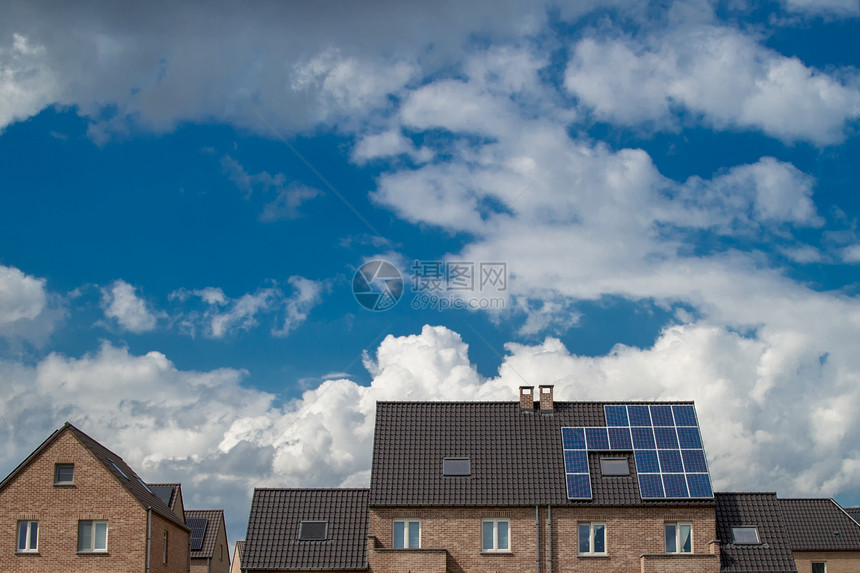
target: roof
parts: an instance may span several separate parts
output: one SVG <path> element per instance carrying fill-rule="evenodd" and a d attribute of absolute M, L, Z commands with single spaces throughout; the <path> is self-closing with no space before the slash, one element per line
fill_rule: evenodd
<path fill-rule="evenodd" d="M 165 502 L 171 510 L 175 510 L 175 506 L 179 496 L 181 484 L 177 483 L 147 483 L 148 487 Z"/>
<path fill-rule="evenodd" d="M 860 507 L 844 507 L 845 511 L 856 521 L 860 522 Z"/>
<path fill-rule="evenodd" d="M 368 530 L 368 489 L 254 489 L 245 544 L 241 556 L 243 570 L 264 569 L 294 570 L 309 569 L 362 569 L 367 565 L 366 542 Z M 327 539 L 323 541 L 302 541 L 298 540 L 300 523 L 304 521 L 328 521 Z"/>
<path fill-rule="evenodd" d="M 370 493 L 370 505 L 533 505 L 538 504 L 573 505 L 713 505 L 713 500 L 674 499 L 670 500 L 643 500 L 640 496 L 635 464 L 630 462 L 631 474 L 625 477 L 605 477 L 600 474 L 599 454 L 588 453 L 592 487 L 592 500 L 569 500 L 567 494 L 561 427 L 606 426 L 604 404 L 693 404 L 689 402 L 555 402 L 553 411 L 522 410 L 518 402 L 378 402 L 377 407 Z M 471 461 L 471 477 L 443 477 L 442 460 L 446 457 L 469 457 Z M 626 456 L 632 458 L 632 452 L 613 452 L 611 457 Z"/>
<path fill-rule="evenodd" d="M 825 498 L 813 499 L 779 499 L 783 519 L 791 546 L 794 551 L 860 551 L 860 525 L 843 510 L 834 500 Z"/>
<path fill-rule="evenodd" d="M 240 540 L 236 542 L 234 553 L 234 559 L 239 559 L 241 562 L 241 557 L 243 553 L 244 549 L 245 542 L 244 540 Z"/>
<path fill-rule="evenodd" d="M 185 525 L 161 499 L 147 487 L 134 470 L 119 456 L 67 421 L 64 426 L 53 433 L 0 483 L 0 492 L 23 471 L 34 460 L 61 436 L 65 432 L 70 432 L 104 467 L 144 508 L 151 508 L 153 512 L 187 530 Z"/>
<path fill-rule="evenodd" d="M 226 536 L 226 528 L 225 524 L 224 511 L 219 509 L 213 510 L 185 510 L 186 520 L 193 519 L 206 519 L 207 522 L 203 537 L 203 541 L 200 550 L 194 550 L 190 551 L 190 559 L 203 559 L 213 557 L 219 531 L 223 528 Z"/>
<path fill-rule="evenodd" d="M 781 505 L 775 493 L 715 493 L 717 538 L 721 541 L 720 550 L 721 572 L 730 573 L 793 573 L 797 571 L 792 552 L 780 513 Z M 734 544 L 731 531 L 731 527 L 740 525 L 757 526 L 761 545 Z"/>

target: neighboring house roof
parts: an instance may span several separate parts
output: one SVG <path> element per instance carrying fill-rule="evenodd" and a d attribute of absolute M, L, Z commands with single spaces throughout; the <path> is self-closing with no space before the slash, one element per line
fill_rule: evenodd
<path fill-rule="evenodd" d="M 181 486 L 179 483 L 149 483 L 147 484 L 151 491 L 160 497 L 171 510 L 175 510 L 175 505 L 178 499 Z"/>
<path fill-rule="evenodd" d="M 185 510 L 186 520 L 199 519 L 205 519 L 206 523 L 200 550 L 190 550 L 190 559 L 202 559 L 214 557 L 214 551 L 219 531 L 224 529 L 226 533 L 224 510 L 216 509 L 218 510 Z"/>
<path fill-rule="evenodd" d="M 67 421 L 64 426 L 53 433 L 0 483 L 0 492 L 34 460 L 65 432 L 70 432 L 104 467 L 144 508 L 151 508 L 153 512 L 186 529 L 185 525 L 161 499 L 148 488 L 132 468 L 119 456 Z"/>
<path fill-rule="evenodd" d="M 243 570 L 267 569 L 290 570 L 313 569 L 360 569 L 366 567 L 367 561 L 366 553 L 368 528 L 368 489 L 255 489 L 252 501 L 246 538 L 241 557 Z M 327 521 L 327 539 L 323 541 L 299 541 L 299 530 L 301 521 Z"/>
<path fill-rule="evenodd" d="M 244 540 L 240 540 L 236 542 L 234 553 L 234 560 L 241 560 L 243 554 L 245 542 Z"/>
<path fill-rule="evenodd" d="M 781 505 L 775 493 L 716 493 L 716 530 L 720 545 L 721 571 L 727 573 L 743 572 L 748 573 L 793 573 L 797 571 L 788 537 L 780 515 Z M 756 545 L 734 544 L 731 529 L 735 526 L 756 526 L 762 544 Z"/>
<path fill-rule="evenodd" d="M 860 523 L 860 507 L 846 507 L 845 510 L 853 519 L 859 523 Z"/>
<path fill-rule="evenodd" d="M 377 406 L 370 492 L 370 505 L 529 505 L 542 504 L 565 505 L 713 505 L 713 500 L 672 499 L 668 500 L 642 500 L 632 453 L 612 452 L 611 457 L 626 456 L 630 461 L 630 475 L 625 477 L 605 477 L 600 474 L 599 453 L 588 453 L 592 490 L 592 500 L 568 500 L 561 427 L 607 426 L 603 407 L 608 404 L 693 404 L 689 402 L 555 402 L 552 412 L 522 410 L 518 402 L 378 402 Z M 443 457 L 462 457 L 471 459 L 471 475 L 467 477 L 445 477 L 442 473 Z"/>
<path fill-rule="evenodd" d="M 860 551 L 860 526 L 833 499 L 818 498 L 814 499 L 780 499 L 780 508 L 790 544 L 794 551 Z"/>

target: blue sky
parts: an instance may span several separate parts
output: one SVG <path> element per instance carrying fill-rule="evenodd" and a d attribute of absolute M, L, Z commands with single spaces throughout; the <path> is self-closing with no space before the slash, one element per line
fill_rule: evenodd
<path fill-rule="evenodd" d="M 783 495 L 832 496 L 844 504 L 860 504 L 860 386 L 858 270 L 860 67 L 858 0 L 748 2 L 511 2 L 503 4 L 315 2 L 224 4 L 217 9 L 159 4 L 0 3 L 0 383 L 0 474 L 8 472 L 55 428 L 68 419 L 119 453 L 149 481 L 182 481 L 189 507 L 226 507 L 231 541 L 242 537 L 252 487 L 367 485 L 376 399 L 513 400 L 519 385 L 553 383 L 560 400 L 695 399 L 717 490 L 777 490 Z M 362 307 L 351 293 L 355 270 L 376 259 L 398 267 L 406 285 L 397 306 L 378 313 Z M 416 288 L 415 261 L 447 270 L 503 267 L 504 283 Z"/>

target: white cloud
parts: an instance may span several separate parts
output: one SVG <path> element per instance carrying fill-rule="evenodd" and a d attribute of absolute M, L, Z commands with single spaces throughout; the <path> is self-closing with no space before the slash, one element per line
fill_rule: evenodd
<path fill-rule="evenodd" d="M 357 163 L 363 164 L 376 159 L 389 158 L 400 155 L 407 155 L 420 164 L 432 160 L 434 153 L 426 147 L 417 149 L 413 143 L 400 132 L 395 130 L 384 131 L 384 132 L 367 135 L 361 138 L 353 149 L 351 160 Z"/>
<path fill-rule="evenodd" d="M 9 124 L 28 118 L 55 101 L 61 91 L 54 74 L 45 65 L 47 57 L 45 46 L 32 42 L 27 36 L 16 33 L 11 36 L 11 45 L 4 46 L 0 45 L 0 131 Z"/>
<path fill-rule="evenodd" d="M 102 295 L 101 305 L 107 318 L 113 319 L 124 329 L 134 333 L 141 333 L 151 331 L 156 328 L 158 318 L 160 314 L 153 311 L 148 303 L 138 295 L 134 286 L 118 278 L 108 287 L 101 289 Z"/>
<path fill-rule="evenodd" d="M 270 325 L 271 334 L 280 337 L 288 335 L 306 320 L 312 308 L 321 303 L 324 284 L 294 275 L 287 280 L 293 291 L 289 296 L 276 284 L 258 289 L 234 299 L 229 298 L 220 288 L 210 287 L 194 290 L 180 289 L 171 293 L 170 299 L 183 305 L 176 310 L 174 320 L 182 330 L 193 336 L 200 332 L 207 337 L 219 339 L 234 336 L 240 332 L 258 327 L 261 319 L 265 318 Z M 195 298 L 204 304 L 202 309 L 194 308 Z"/>
<path fill-rule="evenodd" d="M 651 123 L 661 128 L 677 123 L 676 110 L 683 107 L 715 128 L 757 129 L 785 141 L 808 140 L 820 145 L 839 143 L 843 138 L 846 124 L 860 117 L 860 91 L 838 77 L 806 66 L 796 58 L 790 58 L 763 47 L 752 38 L 734 29 L 704 26 L 683 28 L 641 41 L 629 38 L 607 39 L 584 38 L 574 47 L 565 78 L 565 86 L 601 119 L 628 125 Z"/>
<path fill-rule="evenodd" d="M 14 267 L 0 265 L 0 337 L 6 338 L 8 343 L 15 343 L 25 341 L 37 346 L 43 345 L 54 330 L 57 323 L 65 314 L 59 297 L 46 289 L 46 279 L 31 276 Z"/>
<path fill-rule="evenodd" d="M 784 0 L 784 4 L 789 11 L 798 12 L 806 14 L 818 14 L 844 16 L 856 16 L 860 15 L 860 3 L 856 0 Z"/>

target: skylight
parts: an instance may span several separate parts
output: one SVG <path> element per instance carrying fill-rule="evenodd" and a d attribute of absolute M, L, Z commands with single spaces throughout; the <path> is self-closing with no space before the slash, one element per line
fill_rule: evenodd
<path fill-rule="evenodd" d="M 758 533 L 757 526 L 737 526 L 731 528 L 733 541 L 734 544 L 744 544 L 753 545 L 760 544 L 760 538 Z"/>
<path fill-rule="evenodd" d="M 318 540 L 325 540 L 327 537 L 327 521 L 303 521 L 300 523 L 299 540 L 307 541 Z"/>
<path fill-rule="evenodd" d="M 443 459 L 443 476 L 470 476 L 471 472 L 471 467 L 470 458 L 466 457 L 452 457 Z"/>

